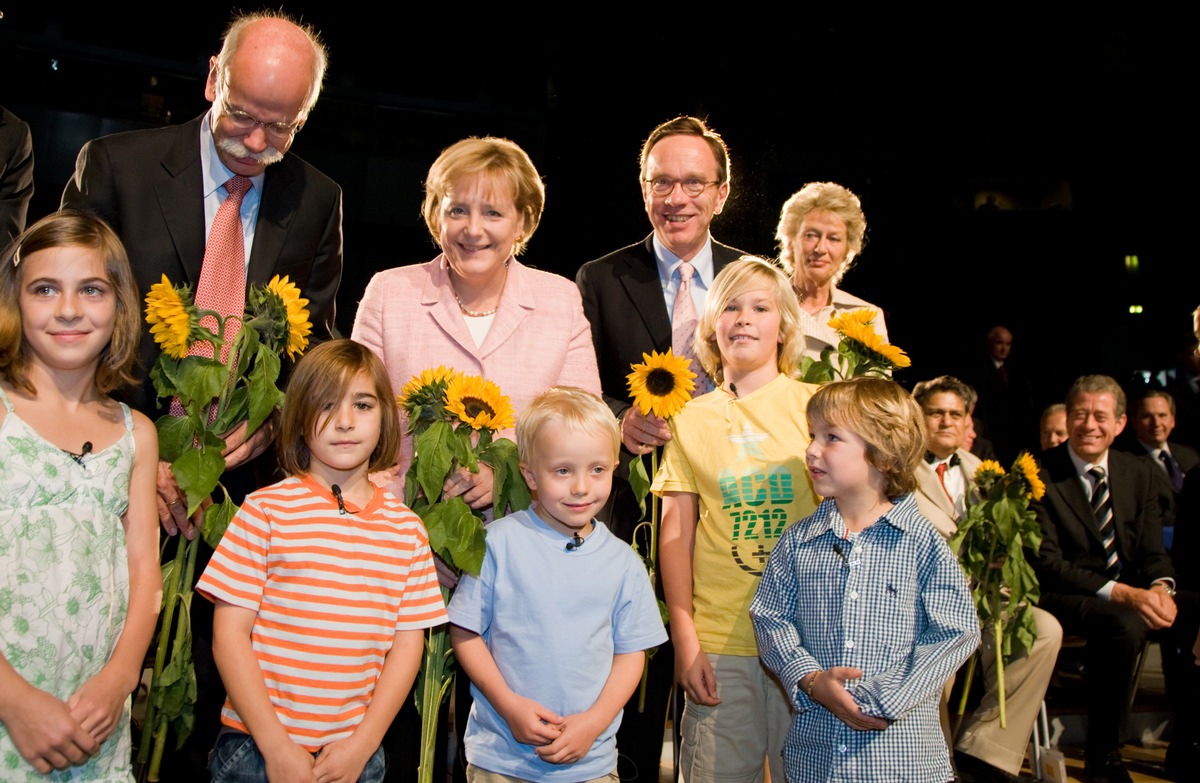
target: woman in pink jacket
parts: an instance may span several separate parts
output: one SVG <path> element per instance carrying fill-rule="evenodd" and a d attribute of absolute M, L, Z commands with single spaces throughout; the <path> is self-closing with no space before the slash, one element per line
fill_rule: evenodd
<path fill-rule="evenodd" d="M 516 260 L 538 226 L 544 204 L 544 186 L 528 155 L 512 141 L 495 138 L 469 138 L 446 148 L 431 167 L 425 185 L 424 218 L 442 253 L 431 262 L 383 271 L 372 278 L 357 311 L 352 337 L 380 355 L 397 390 L 423 370 L 443 365 L 495 382 L 510 399 L 517 415 L 531 399 L 552 386 L 578 386 L 600 395 L 600 384 L 590 330 L 576 285 L 566 278 L 525 267 Z M 492 472 L 485 464 L 476 475 L 461 469 L 446 482 L 445 497 L 461 495 L 472 508 L 485 509 L 492 503 Z M 404 439 L 396 489 L 406 473 L 411 457 L 411 438 Z M 513 438 L 511 429 L 496 435 Z"/>

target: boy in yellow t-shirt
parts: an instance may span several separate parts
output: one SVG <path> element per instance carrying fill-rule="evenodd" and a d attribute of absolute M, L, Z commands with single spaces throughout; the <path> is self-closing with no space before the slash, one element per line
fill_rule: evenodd
<path fill-rule="evenodd" d="M 757 258 L 744 258 L 726 267 L 715 279 L 695 336 L 695 353 L 719 388 L 690 402 L 670 423 L 672 434 L 652 490 L 664 499 L 660 544 L 661 568 L 676 655 L 676 675 L 688 698 L 682 722 L 681 770 L 689 783 L 711 780 L 761 780 L 765 761 L 774 780 L 784 781 L 782 751 L 790 720 L 788 698 L 776 679 L 760 663 L 748 610 L 768 556 L 786 525 L 812 514 L 818 503 L 804 464 L 804 450 L 810 440 L 804 410 L 816 387 L 791 380 L 805 348 L 797 301 L 786 276 L 777 267 Z"/>

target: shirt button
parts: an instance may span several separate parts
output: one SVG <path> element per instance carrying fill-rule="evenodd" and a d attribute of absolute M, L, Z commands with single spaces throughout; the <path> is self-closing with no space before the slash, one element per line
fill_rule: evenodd
<path fill-rule="evenodd" d="M 847 750 L 847 746 L 844 744 L 840 744 L 837 749 L 839 753 L 845 753 Z"/>
<path fill-rule="evenodd" d="M 854 646 L 854 642 L 851 640 L 847 640 L 845 644 L 846 649 L 852 649 Z"/>
<path fill-rule="evenodd" d="M 857 591 L 851 591 L 849 595 L 849 597 L 853 600 L 857 600 L 858 596 L 858 595 Z"/>

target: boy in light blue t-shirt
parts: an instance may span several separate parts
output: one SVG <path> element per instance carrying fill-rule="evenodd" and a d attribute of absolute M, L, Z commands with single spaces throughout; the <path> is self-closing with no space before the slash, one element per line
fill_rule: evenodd
<path fill-rule="evenodd" d="M 516 429 L 521 471 L 536 498 L 535 507 L 497 520 L 487 527 L 487 551 L 479 577 L 463 576 L 449 607 L 454 653 L 472 682 L 473 703 L 465 734 L 468 780 L 474 783 L 498 781 L 578 781 L 616 780 L 617 753 L 615 739 L 623 707 L 639 683 L 647 651 L 667 639 L 650 582 L 639 558 L 594 517 L 608 497 L 619 448 L 619 429 L 609 409 L 595 396 L 577 388 L 554 388 L 540 395 L 522 412 Z"/>

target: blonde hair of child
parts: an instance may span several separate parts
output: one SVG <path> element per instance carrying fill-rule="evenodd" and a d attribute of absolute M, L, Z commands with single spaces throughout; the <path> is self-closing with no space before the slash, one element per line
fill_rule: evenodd
<path fill-rule="evenodd" d="M 306 440 L 314 434 L 327 406 L 339 404 L 355 377 L 363 372 L 370 379 L 381 411 L 380 434 L 367 466 L 369 472 L 385 470 L 395 465 L 400 446 L 402 432 L 396 399 L 383 363 L 370 349 L 349 339 L 337 339 L 320 344 L 308 351 L 297 363 L 290 376 L 277 445 L 277 456 L 281 469 L 290 476 L 308 473 L 311 462 L 311 453 Z"/>
<path fill-rule="evenodd" d="M 602 432 L 611 438 L 613 465 L 619 459 L 620 431 L 616 418 L 606 404 L 596 395 L 577 387 L 552 387 L 532 400 L 519 415 L 516 427 L 518 458 L 521 465 L 528 466 L 536 455 L 538 437 L 548 424 L 555 423 L 565 426 L 569 431 L 576 433 Z"/>
<path fill-rule="evenodd" d="M 791 282 L 778 266 L 762 258 L 746 255 L 727 265 L 715 278 L 707 296 L 703 313 L 699 320 L 693 342 L 693 350 L 707 373 L 719 385 L 724 382 L 723 365 L 716 339 L 716 327 L 721 314 L 732 300 L 748 292 L 765 289 L 773 293 L 780 315 L 780 333 L 784 339 L 777 349 L 777 365 L 782 375 L 793 376 L 799 367 L 805 346 L 805 334 L 801 325 L 799 304 Z"/>
<path fill-rule="evenodd" d="M 911 492 L 916 488 L 915 471 L 926 451 L 927 439 L 922 411 L 911 395 L 895 382 L 887 379 L 863 377 L 844 381 L 831 382 L 821 387 L 809 401 L 806 413 L 810 431 L 818 420 L 850 431 L 866 442 L 866 456 L 871 465 L 882 474 L 885 480 L 884 493 L 890 500 Z"/>

